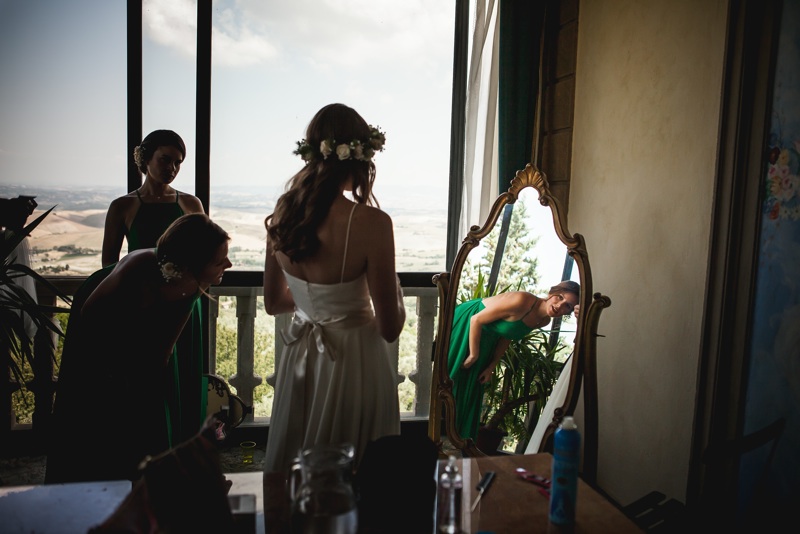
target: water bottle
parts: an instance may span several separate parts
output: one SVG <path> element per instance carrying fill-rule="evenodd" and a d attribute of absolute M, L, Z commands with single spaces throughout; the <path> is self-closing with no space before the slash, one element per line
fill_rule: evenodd
<path fill-rule="evenodd" d="M 447 534 L 459 534 L 462 532 L 461 527 L 461 507 L 463 483 L 461 475 L 456 464 L 456 456 L 450 455 L 446 466 L 439 479 L 438 489 L 437 532 Z"/>
<path fill-rule="evenodd" d="M 554 435 L 554 450 L 551 481 L 551 493 L 549 507 L 549 519 L 551 523 L 558 525 L 572 525 L 575 520 L 575 515 L 579 464 L 580 444 L 581 437 L 573 418 L 566 415 Z"/>

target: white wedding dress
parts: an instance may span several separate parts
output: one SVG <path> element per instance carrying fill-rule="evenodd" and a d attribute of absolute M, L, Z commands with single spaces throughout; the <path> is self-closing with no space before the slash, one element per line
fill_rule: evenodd
<path fill-rule="evenodd" d="M 551 421 L 553 420 L 555 409 L 563 406 L 566 400 L 571 373 L 571 361 L 572 355 L 570 355 L 565 362 L 564 366 L 552 390 L 529 441 L 524 454 L 535 454 L 539 452 L 545 432 Z"/>
<path fill-rule="evenodd" d="M 292 321 L 281 334 L 286 345 L 277 364 L 275 392 L 264 464 L 264 472 L 287 471 L 300 450 L 319 444 L 352 443 L 355 447 L 355 465 L 357 465 L 368 442 L 386 435 L 400 435 L 400 421 L 396 374 L 390 363 L 389 345 L 378 333 L 365 273 L 354 280 L 335 284 L 315 284 L 295 277 L 283 271 L 297 308 Z"/>

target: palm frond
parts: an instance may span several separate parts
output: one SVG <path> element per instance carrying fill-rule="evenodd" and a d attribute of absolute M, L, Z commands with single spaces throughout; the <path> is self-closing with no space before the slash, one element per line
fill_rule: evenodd
<path fill-rule="evenodd" d="M 49 281 L 26 265 L 18 262 L 15 251 L 23 241 L 44 219 L 55 207 L 54 205 L 21 230 L 7 229 L 2 231 L 3 237 L 0 247 L 0 325 L 0 353 L 6 359 L 10 374 L 18 384 L 24 385 L 23 371 L 27 365 L 33 368 L 33 339 L 29 331 L 28 320 L 33 326 L 32 331 L 44 328 L 60 337 L 64 335 L 59 324 L 53 321 L 52 315 L 56 313 L 69 312 L 69 308 L 39 304 L 19 282 L 24 277 L 30 277 L 37 283 L 46 287 L 67 304 L 71 303 L 70 299 Z M 51 336 L 47 336 L 48 341 L 52 342 Z"/>

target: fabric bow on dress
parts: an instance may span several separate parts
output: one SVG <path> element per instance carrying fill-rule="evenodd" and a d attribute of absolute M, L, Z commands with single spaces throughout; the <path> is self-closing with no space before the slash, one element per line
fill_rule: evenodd
<path fill-rule="evenodd" d="M 300 309 L 296 309 L 293 320 L 287 328 L 281 331 L 281 335 L 283 340 L 286 345 L 291 345 L 300 339 L 304 336 L 309 336 L 308 348 L 314 346 L 319 354 L 326 354 L 334 362 L 336 358 L 335 352 L 326 341 L 323 327 L 338 323 L 346 319 L 346 315 L 339 315 L 330 317 L 319 321 L 315 321 Z M 304 358 L 297 361 L 299 365 Z"/>

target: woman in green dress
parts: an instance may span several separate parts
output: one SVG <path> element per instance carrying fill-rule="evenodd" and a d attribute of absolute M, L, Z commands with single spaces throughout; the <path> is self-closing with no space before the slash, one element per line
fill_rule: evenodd
<path fill-rule="evenodd" d="M 187 214 L 174 222 L 158 241 L 157 248 L 131 252 L 113 266 L 106 267 L 91 277 L 79 290 L 71 310 L 59 372 L 48 451 L 46 483 L 126 479 L 136 479 L 138 464 L 148 455 L 154 455 L 169 449 L 179 441 L 172 433 L 170 412 L 171 376 L 169 364 L 173 356 L 173 347 L 191 313 L 193 304 L 213 284 L 218 284 L 230 263 L 227 258 L 229 235 L 204 214 Z"/>
<path fill-rule="evenodd" d="M 580 301 L 580 284 L 568 280 L 551 287 L 546 297 L 538 297 L 526 291 L 511 291 L 484 298 L 473 299 L 459 304 L 455 309 L 448 356 L 448 373 L 453 382 L 453 394 L 456 406 L 455 420 L 458 432 L 464 438 L 475 438 L 478 430 L 484 386 L 490 379 L 498 363 L 512 341 L 521 339 L 533 330 L 547 326 L 552 318 L 571 314 Z"/>
<path fill-rule="evenodd" d="M 123 239 L 127 240 L 128 252 L 155 247 L 158 239 L 172 222 L 186 213 L 204 213 L 204 207 L 196 196 L 179 191 L 171 186 L 178 174 L 186 155 L 185 143 L 175 131 L 161 129 L 149 133 L 134 150 L 134 161 L 145 178 L 141 187 L 111 202 L 106 216 L 102 254 L 102 263 L 104 267 L 115 264 L 119 260 Z M 198 299 L 193 305 L 193 311 L 176 345 L 174 358 L 171 363 L 174 375 L 172 389 L 173 417 L 172 426 L 179 442 L 190 438 L 198 432 L 205 418 L 206 408 L 207 383 L 204 378 L 204 355 L 202 328 L 202 300 Z"/>

